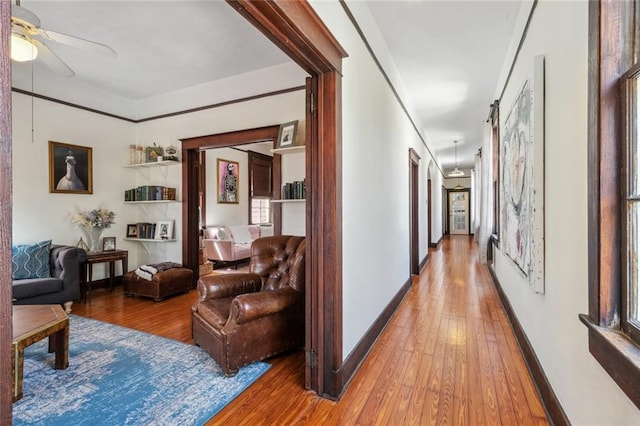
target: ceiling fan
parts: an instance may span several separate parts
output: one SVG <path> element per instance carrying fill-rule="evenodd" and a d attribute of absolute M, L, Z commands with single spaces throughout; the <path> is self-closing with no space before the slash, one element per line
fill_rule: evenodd
<path fill-rule="evenodd" d="M 39 57 L 50 68 L 56 72 L 67 77 L 71 77 L 75 74 L 73 70 L 44 43 L 50 41 L 64 44 L 89 51 L 113 57 L 117 56 L 116 52 L 109 46 L 99 43 L 41 28 L 40 19 L 32 12 L 20 6 L 20 0 L 16 0 L 16 4 L 11 7 L 12 14 L 11 19 L 11 58 L 19 62 L 32 61 Z"/>

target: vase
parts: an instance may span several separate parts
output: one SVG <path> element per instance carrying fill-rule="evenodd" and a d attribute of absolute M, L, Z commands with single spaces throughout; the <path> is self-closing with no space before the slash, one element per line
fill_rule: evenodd
<path fill-rule="evenodd" d="M 100 239 L 101 235 L 104 230 L 103 228 L 81 228 L 83 231 L 87 240 L 87 243 L 89 247 L 89 252 L 94 253 L 102 251 L 102 248 L 100 244 Z"/>

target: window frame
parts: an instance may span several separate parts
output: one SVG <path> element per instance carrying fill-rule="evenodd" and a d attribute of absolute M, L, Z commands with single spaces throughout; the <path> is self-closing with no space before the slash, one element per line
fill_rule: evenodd
<path fill-rule="evenodd" d="M 588 327 L 589 351 L 635 405 L 640 409 L 640 347 L 625 333 L 621 324 L 625 300 L 623 284 L 623 216 L 627 209 L 622 208 L 624 183 L 621 178 L 625 168 L 624 137 L 624 114 L 622 90 L 622 77 L 638 60 L 640 45 L 639 31 L 635 24 L 640 12 L 640 0 L 632 2 L 589 1 L 589 22 L 588 139 L 588 212 L 589 314 L 579 314 L 580 320 Z"/>
<path fill-rule="evenodd" d="M 622 276 L 621 291 L 622 301 L 621 308 L 622 312 L 621 319 L 621 327 L 623 332 L 631 338 L 636 344 L 640 344 L 640 321 L 631 319 L 632 290 L 630 280 L 629 253 L 639 253 L 638 247 L 632 252 L 628 237 L 630 233 L 629 213 L 631 208 L 630 203 L 640 204 L 638 197 L 630 196 L 630 189 L 633 172 L 640 173 L 640 163 L 634 168 L 631 163 L 633 159 L 631 153 L 634 147 L 636 152 L 640 150 L 640 140 L 637 136 L 640 131 L 638 124 L 638 117 L 640 113 L 637 107 L 639 97 L 638 88 L 640 84 L 640 63 L 636 63 L 632 68 L 623 75 L 620 82 L 621 86 L 623 106 L 622 111 L 622 117 L 624 133 L 624 142 L 621 185 L 622 189 L 621 201 L 622 247 L 628 249 L 623 251 L 621 272 Z M 640 188 L 636 188 L 636 192 L 640 192 Z M 636 292 L 640 291 L 640 288 L 636 288 Z"/>

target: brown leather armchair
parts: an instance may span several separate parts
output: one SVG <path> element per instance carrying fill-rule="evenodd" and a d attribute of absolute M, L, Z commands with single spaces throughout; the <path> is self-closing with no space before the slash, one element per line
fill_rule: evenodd
<path fill-rule="evenodd" d="M 256 239 L 251 246 L 250 272 L 202 276 L 198 282 L 199 299 L 192 309 L 192 335 L 195 343 L 207 351 L 221 367 L 225 375 L 235 375 L 240 367 L 304 345 L 305 313 L 304 287 L 305 283 L 305 241 L 303 237 L 273 236 Z"/>

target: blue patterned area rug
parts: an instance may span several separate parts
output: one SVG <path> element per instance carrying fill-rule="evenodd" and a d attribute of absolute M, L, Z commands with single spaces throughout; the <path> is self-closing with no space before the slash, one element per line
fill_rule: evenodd
<path fill-rule="evenodd" d="M 269 364 L 258 362 L 242 368 L 235 377 L 225 378 L 219 367 L 208 354 L 198 347 L 99 321 L 70 315 L 70 338 L 69 367 L 64 370 L 53 370 L 54 354 L 47 353 L 47 338 L 25 349 L 23 399 L 13 404 L 13 417 L 14 425 L 187 425 L 203 424 L 249 386 L 269 368 Z"/>

